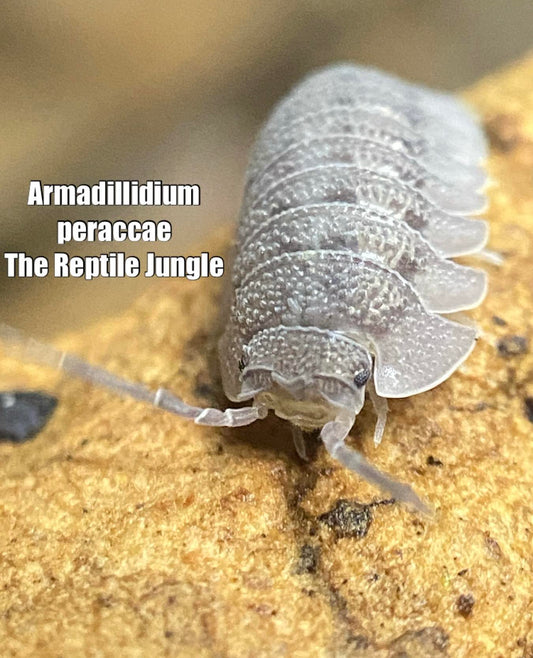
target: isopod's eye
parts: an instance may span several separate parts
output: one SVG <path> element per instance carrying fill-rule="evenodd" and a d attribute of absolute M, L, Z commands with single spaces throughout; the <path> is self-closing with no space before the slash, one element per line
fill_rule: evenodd
<path fill-rule="evenodd" d="M 239 371 L 242 372 L 245 368 L 246 367 L 248 362 L 244 355 L 239 359 L 238 365 Z"/>
<path fill-rule="evenodd" d="M 371 374 L 369 369 L 364 369 L 356 374 L 354 378 L 354 382 L 356 386 L 360 387 L 367 383 L 368 379 L 370 378 L 370 374 Z"/>

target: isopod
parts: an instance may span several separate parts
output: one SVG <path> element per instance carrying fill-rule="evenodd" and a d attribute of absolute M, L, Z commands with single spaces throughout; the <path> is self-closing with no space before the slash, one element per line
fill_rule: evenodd
<path fill-rule="evenodd" d="M 5 325 L 0 334 L 7 343 L 22 345 L 26 356 L 61 367 L 65 371 L 208 426 L 241 426 L 265 417 L 269 410 L 290 421 L 297 450 L 305 453 L 303 431 L 317 429 L 330 456 L 397 499 L 424 512 L 430 510 L 411 488 L 376 469 L 345 441 L 369 393 L 377 414 L 374 442 L 380 443 L 387 416 L 387 398 L 403 398 L 429 390 L 447 379 L 470 354 L 476 341 L 476 329 L 440 315 L 477 307 L 486 293 L 486 273 L 454 262 L 451 257 L 481 252 L 489 235 L 486 221 L 473 218 L 486 208 L 485 138 L 475 115 L 454 96 L 410 83 L 371 68 L 340 63 L 311 74 L 282 99 L 259 134 L 251 155 L 237 237 L 232 279 L 233 294 L 227 322 L 219 347 L 224 393 L 234 402 L 252 401 L 251 406 L 224 410 L 192 407 L 162 388 L 155 393 L 72 356 L 26 339 Z"/>

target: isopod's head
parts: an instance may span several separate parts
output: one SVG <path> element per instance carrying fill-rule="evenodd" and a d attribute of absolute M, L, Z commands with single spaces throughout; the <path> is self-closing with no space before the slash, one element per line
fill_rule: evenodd
<path fill-rule="evenodd" d="M 334 332 L 313 328 L 291 327 L 277 327 L 262 331 L 255 335 L 245 348 L 239 366 L 241 373 L 241 389 L 238 399 L 243 400 L 253 397 L 256 403 L 274 410 L 277 415 L 306 430 L 322 427 L 325 423 L 336 418 L 343 412 L 354 418 L 364 404 L 365 386 L 371 374 L 372 361 L 368 352 L 356 342 Z"/>

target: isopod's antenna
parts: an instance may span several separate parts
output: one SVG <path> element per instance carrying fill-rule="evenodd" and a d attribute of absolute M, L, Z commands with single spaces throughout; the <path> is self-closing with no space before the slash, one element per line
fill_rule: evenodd
<path fill-rule="evenodd" d="M 27 337 L 17 330 L 0 322 L 0 340 L 13 351 L 17 358 L 53 367 L 85 381 L 109 389 L 115 393 L 142 401 L 182 417 L 190 419 L 201 425 L 237 427 L 250 424 L 259 419 L 266 417 L 268 410 L 263 406 L 258 406 L 221 410 L 210 408 L 202 408 L 189 405 L 162 387 L 153 391 L 140 384 L 131 382 L 115 375 L 98 366 L 93 365 L 74 355 L 57 349 L 52 346 Z"/>
<path fill-rule="evenodd" d="M 321 432 L 320 436 L 328 452 L 332 457 L 340 462 L 346 467 L 359 475 L 370 483 L 390 494 L 396 500 L 414 508 L 421 513 L 432 516 L 433 512 L 429 506 L 423 502 L 409 485 L 399 482 L 370 464 L 361 453 L 345 445 L 344 441 L 350 430 L 353 423 L 353 418 L 344 418 L 340 417 L 325 424 Z"/>

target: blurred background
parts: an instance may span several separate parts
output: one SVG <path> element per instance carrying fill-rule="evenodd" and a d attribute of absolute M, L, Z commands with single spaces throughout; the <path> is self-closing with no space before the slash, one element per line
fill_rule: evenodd
<path fill-rule="evenodd" d="M 371 64 L 420 82 L 450 90 L 460 89 L 533 49 L 533 2 L 529 0 L 330 0 L 241 0 L 217 3 L 204 0 L 94 0 L 88 3 L 77 0 L 18 1 L 1 3 L 0 46 L 0 103 L 2 107 L 0 185 L 0 251 L 24 251 L 31 255 L 51 255 L 56 248 L 56 222 L 61 219 L 172 219 L 175 238 L 164 245 L 75 244 L 61 249 L 80 256 L 117 250 L 144 256 L 146 250 L 186 256 L 209 247 L 209 232 L 235 221 L 239 209 L 247 154 L 255 133 L 277 100 L 310 69 L 342 59 Z M 6 279 L 6 263 L 2 256 L 0 267 L 1 319 L 43 337 L 82 326 L 125 307 L 153 280 L 147 279 L 85 281 L 77 279 Z M 198 208 L 129 208 L 27 207 L 28 183 L 34 178 L 46 183 L 95 183 L 102 179 L 162 179 L 167 182 L 201 184 L 203 204 Z"/>

